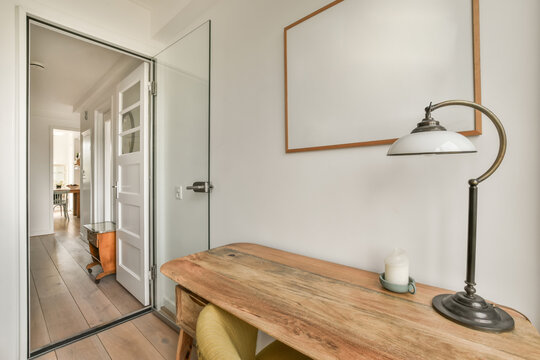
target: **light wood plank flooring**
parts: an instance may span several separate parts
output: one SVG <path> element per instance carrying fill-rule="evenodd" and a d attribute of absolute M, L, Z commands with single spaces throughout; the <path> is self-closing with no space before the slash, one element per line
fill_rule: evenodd
<path fill-rule="evenodd" d="M 109 322 L 143 307 L 139 302 L 116 281 L 114 276 L 105 277 L 96 285 L 93 277 L 102 270 L 95 266 L 92 276 L 88 274 L 84 266 L 92 261 L 85 245 L 79 237 L 79 219 L 70 215 L 70 221 L 66 221 L 59 213 L 55 213 L 55 235 L 32 237 L 30 241 L 30 339 L 31 349 L 36 349 L 53 342 L 67 338 L 95 326 Z M 174 358 L 177 334 L 153 315 L 146 315 L 59 350 L 43 358 L 74 359 L 114 359 L 131 358 L 131 351 L 139 359 L 149 359 Z"/>
<path fill-rule="evenodd" d="M 41 360 L 123 360 L 129 359 L 146 360 L 171 360 L 175 359 L 178 334 L 155 316 L 150 313 L 120 325 L 47 354 L 37 358 Z"/>

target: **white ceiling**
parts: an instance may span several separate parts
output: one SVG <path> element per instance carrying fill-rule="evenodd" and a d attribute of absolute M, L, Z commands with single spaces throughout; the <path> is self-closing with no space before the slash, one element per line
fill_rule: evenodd
<path fill-rule="evenodd" d="M 220 0 L 128 0 L 132 3 L 148 11 L 150 16 L 151 30 L 151 37 L 164 45 L 168 45 L 178 39 L 178 38 L 188 26 L 193 26 L 193 22 L 200 18 L 207 10 L 216 4 Z"/>
<path fill-rule="evenodd" d="M 132 2 L 148 10 L 153 11 L 160 7 L 164 2 L 165 4 L 165 0 L 129 0 Z"/>
<path fill-rule="evenodd" d="M 35 61 L 44 64 L 45 70 L 30 66 L 30 109 L 33 114 L 53 114 L 59 116 L 72 114 L 74 105 L 79 102 L 98 81 L 116 64 L 123 61 L 133 61 L 131 57 L 98 45 L 93 44 L 38 25 L 32 24 L 30 30 L 30 62 Z"/>

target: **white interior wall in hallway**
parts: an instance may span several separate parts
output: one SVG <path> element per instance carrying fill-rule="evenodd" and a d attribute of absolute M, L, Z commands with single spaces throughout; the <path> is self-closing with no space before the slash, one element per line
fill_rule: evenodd
<path fill-rule="evenodd" d="M 75 140 L 79 138 L 79 132 L 54 129 L 53 132 L 53 165 L 64 165 L 66 174 L 63 186 L 65 186 L 69 184 L 78 183 L 78 179 L 75 179 L 75 168 L 74 164 L 75 158 Z"/>
<path fill-rule="evenodd" d="M 215 186 L 211 201 L 211 247 L 239 241 L 254 242 L 373 271 L 383 271 L 383 258 L 396 246 L 406 249 L 411 257 L 411 274 L 418 281 L 455 290 L 462 289 L 465 276 L 466 258 L 468 179 L 480 175 L 494 160 L 498 144 L 497 134 L 488 119 L 484 119 L 484 135 L 472 139 L 479 152 L 474 155 L 392 158 L 386 156 L 388 146 L 381 146 L 290 154 L 285 154 L 284 101 L 283 28 L 329 2 L 325 0 L 234 0 L 219 3 L 190 26 L 212 19 L 211 176 Z M 540 287 L 537 280 L 540 273 L 540 221 L 540 191 L 537 185 L 540 181 L 540 143 L 536 139 L 540 133 L 540 34 L 540 2 L 533 0 L 519 1 L 496 0 L 480 2 L 480 36 L 483 103 L 494 111 L 504 123 L 508 136 L 508 153 L 500 169 L 479 188 L 477 268 L 478 292 L 486 298 L 518 309 L 531 318 L 536 327 L 540 328 Z M 428 99 L 418 105 L 419 120 L 427 103 L 445 99 Z M 423 84 L 411 84 L 411 91 Z"/>
<path fill-rule="evenodd" d="M 115 221 L 112 210 L 113 202 L 112 192 L 114 163 L 113 154 L 113 135 L 112 130 L 111 110 L 103 114 L 103 119 L 104 123 L 103 130 L 104 130 L 103 137 L 103 154 L 104 160 L 103 164 L 104 198 L 104 221 Z"/>

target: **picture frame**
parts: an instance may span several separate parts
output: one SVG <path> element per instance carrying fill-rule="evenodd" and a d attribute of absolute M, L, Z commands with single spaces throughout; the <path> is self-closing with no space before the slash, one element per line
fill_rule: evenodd
<path fill-rule="evenodd" d="M 284 28 L 285 94 L 285 144 L 287 153 L 390 144 L 406 130 L 403 126 L 410 126 L 412 115 L 419 121 L 424 114 L 420 111 L 432 101 L 436 102 L 452 98 L 459 98 L 481 103 L 479 19 L 479 0 L 438 1 L 426 0 L 391 1 L 361 0 L 336 0 Z M 481 135 L 482 131 L 481 112 L 471 110 L 470 115 L 462 116 L 468 110 L 458 109 L 439 117 L 452 116 L 461 120 L 443 121 L 465 136 Z M 411 79 L 412 87 L 405 85 L 405 79 Z M 389 103 L 396 107 L 388 111 Z"/>

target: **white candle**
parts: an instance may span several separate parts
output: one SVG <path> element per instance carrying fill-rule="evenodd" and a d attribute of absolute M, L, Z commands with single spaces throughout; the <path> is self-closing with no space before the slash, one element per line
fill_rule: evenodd
<path fill-rule="evenodd" d="M 405 251 L 402 249 L 395 248 L 391 254 L 385 259 L 385 280 L 391 283 L 401 285 L 405 285 L 409 283 L 409 260 L 407 256 Z"/>

